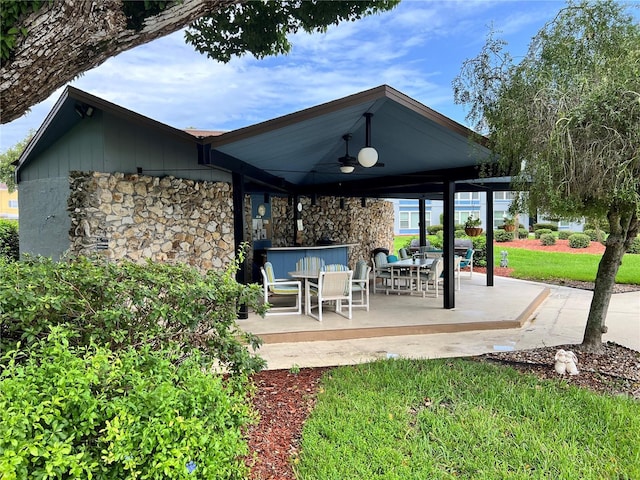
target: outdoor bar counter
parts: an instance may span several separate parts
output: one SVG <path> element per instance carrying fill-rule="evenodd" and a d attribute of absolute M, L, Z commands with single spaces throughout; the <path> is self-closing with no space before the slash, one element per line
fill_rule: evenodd
<path fill-rule="evenodd" d="M 288 278 L 288 273 L 296 270 L 296 262 L 303 257 L 318 257 L 323 259 L 326 264 L 339 264 L 348 265 L 348 248 L 358 244 L 335 244 L 331 245 L 290 247 L 274 247 L 266 248 L 266 260 L 272 263 L 274 274 L 277 278 Z"/>

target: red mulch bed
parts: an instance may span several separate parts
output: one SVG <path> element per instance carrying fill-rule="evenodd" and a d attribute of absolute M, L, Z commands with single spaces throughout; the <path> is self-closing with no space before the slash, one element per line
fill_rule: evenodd
<path fill-rule="evenodd" d="M 297 458 L 303 424 L 315 404 L 315 398 L 321 376 L 331 368 L 304 368 L 296 373 L 284 370 L 261 371 L 253 377 L 257 389 L 253 402 L 260 416 L 259 423 L 248 429 L 249 445 L 252 456 L 246 460 L 252 469 L 251 480 L 294 480 L 293 465 Z M 561 252 L 602 254 L 605 246 L 593 241 L 587 249 L 571 249 L 567 240 L 558 240 L 555 246 L 542 246 L 540 240 L 528 239 L 509 242 L 504 246 L 516 247 L 553 252 Z M 494 273 L 498 276 L 509 276 L 512 269 L 495 267 Z M 592 387 L 596 379 L 603 376 L 597 371 L 590 377 Z M 548 372 L 549 366 L 539 367 L 542 379 Z M 525 368 L 532 370 L 531 361 L 525 361 Z M 477 272 L 486 272 L 486 268 L 474 267 Z M 635 388 L 640 385 L 637 381 L 631 385 Z M 525 355 L 521 352 L 512 352 L 516 355 Z M 585 285 L 574 285 L 585 289 Z M 588 380 L 584 374 L 580 379 Z M 526 355 L 538 354 L 533 351 Z M 601 364 L 606 362 L 600 359 Z"/>
<path fill-rule="evenodd" d="M 604 253 L 605 249 L 605 246 L 598 242 L 590 242 L 589 247 L 576 249 L 569 246 L 568 240 L 556 240 L 556 245 L 546 246 L 542 245 L 540 239 L 518 239 L 510 242 L 498 243 L 493 244 L 497 246 L 503 245 L 506 247 L 519 248 L 523 248 L 531 250 L 535 250 L 552 252 L 575 253 L 600 254 Z"/>
<path fill-rule="evenodd" d="M 252 467 L 251 480 L 280 480 L 295 479 L 291 463 L 298 457 L 298 448 L 304 422 L 314 406 L 319 381 L 324 372 L 331 368 L 326 368 L 304 368 L 295 373 L 285 370 L 269 370 L 260 372 L 254 375 L 253 379 L 257 389 L 253 403 L 260 416 L 259 423 L 250 427 L 248 432 L 251 457 L 247 461 Z"/>

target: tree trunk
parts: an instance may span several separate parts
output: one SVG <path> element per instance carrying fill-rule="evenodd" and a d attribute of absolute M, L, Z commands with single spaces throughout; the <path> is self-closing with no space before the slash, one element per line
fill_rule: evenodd
<path fill-rule="evenodd" d="M 139 31 L 127 27 L 127 20 L 122 10 L 122 0 L 87 1 L 83 0 L 58 0 L 45 3 L 41 8 L 27 17 L 19 26 L 27 28 L 27 37 L 20 37 L 11 58 L 0 66 L 0 123 L 7 123 L 21 116 L 32 106 L 46 99 L 57 89 L 87 71 L 101 64 L 109 58 L 134 47 L 172 33 L 186 26 L 198 18 L 213 12 L 230 3 L 238 3 L 238 0 L 186 0 L 178 2 L 153 16 L 147 17 Z"/>
<path fill-rule="evenodd" d="M 622 212 L 617 209 L 612 209 L 608 215 L 611 233 L 607 239 L 605 251 L 599 264 L 594 287 L 594 291 L 583 338 L 582 345 L 588 351 L 597 352 L 602 349 L 602 336 L 607 330 L 605 324 L 606 317 L 611 297 L 615 283 L 615 279 L 625 253 L 638 233 L 638 221 L 634 205 L 631 212 Z"/>

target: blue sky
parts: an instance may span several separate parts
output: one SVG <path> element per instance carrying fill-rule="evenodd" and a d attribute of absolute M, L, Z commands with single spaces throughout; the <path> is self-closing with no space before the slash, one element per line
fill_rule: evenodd
<path fill-rule="evenodd" d="M 182 31 L 122 53 L 70 83 L 75 87 L 173 127 L 218 130 L 230 130 L 250 125 L 342 97 L 383 84 L 388 85 L 462 124 L 467 124 L 463 107 L 454 104 L 451 84 L 465 59 L 474 57 L 482 47 L 491 24 L 508 43 L 508 51 L 516 58 L 524 54 L 532 36 L 566 4 L 560 1 L 452 0 L 444 1 L 404 0 L 394 10 L 332 27 L 324 34 L 297 34 L 292 37 L 293 49 L 289 55 L 257 60 L 249 55 L 234 59 L 227 64 L 216 62 L 197 52 L 184 42 Z M 4 152 L 26 136 L 30 129 L 37 130 L 62 92 L 62 88 L 21 118 L 0 127 L 0 152 Z"/>

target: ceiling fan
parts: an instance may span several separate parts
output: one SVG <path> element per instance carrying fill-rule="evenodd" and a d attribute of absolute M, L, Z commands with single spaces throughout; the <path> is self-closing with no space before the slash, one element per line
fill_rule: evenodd
<path fill-rule="evenodd" d="M 339 166 L 341 172 L 347 174 L 352 173 L 356 167 L 361 166 L 357 158 L 350 155 L 349 152 L 349 141 L 353 136 L 349 133 L 342 136 L 342 137 L 345 142 L 345 155 L 338 158 Z M 384 167 L 384 164 L 378 162 L 371 166 L 380 167 Z"/>

